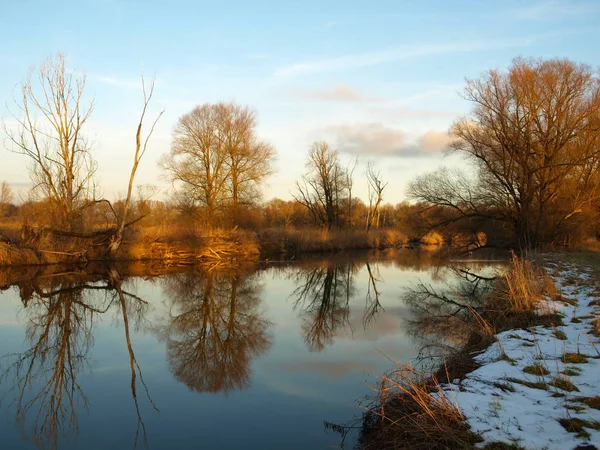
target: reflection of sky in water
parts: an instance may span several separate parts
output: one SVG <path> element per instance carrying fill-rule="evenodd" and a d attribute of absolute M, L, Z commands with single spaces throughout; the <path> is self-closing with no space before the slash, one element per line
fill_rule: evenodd
<path fill-rule="evenodd" d="M 412 262 L 411 268 L 387 261 L 373 261 L 370 265 L 383 308 L 369 321 L 364 320 L 370 279 L 366 264 L 355 262 L 350 273 L 352 287 L 347 309 L 344 302 L 333 312 L 343 315 L 321 351 L 309 351 L 305 337 L 307 326 L 316 316 L 306 311 L 306 302 L 297 304 L 292 295 L 314 268 L 326 281 L 329 267 L 324 260 L 283 269 L 275 268 L 240 277 L 239 291 L 249 288 L 250 300 L 238 297 L 235 319 L 237 345 L 245 346 L 244 339 L 253 339 L 244 327 L 257 327 L 265 341 L 260 348 L 248 349 L 247 371 L 249 387 L 214 393 L 193 391 L 181 380 L 197 375 L 194 371 L 175 377 L 173 371 L 185 366 L 170 353 L 168 339 L 186 340 L 196 333 L 204 314 L 213 314 L 214 324 L 206 330 L 222 329 L 230 318 L 229 297 L 233 285 L 228 278 L 215 278 L 214 309 L 197 314 L 178 331 L 173 327 L 172 318 L 198 306 L 188 298 L 207 286 L 207 278 L 164 277 L 147 280 L 136 278 L 123 282 L 122 288 L 149 302 L 141 321 L 130 319 L 131 343 L 149 393 L 160 412 L 155 413 L 137 376 L 137 396 L 150 448 L 330 448 L 340 443 L 339 435 L 324 432 L 323 421 L 345 423 L 361 414 L 358 404 L 376 382 L 376 375 L 392 368 L 390 360 L 406 362 L 417 355 L 419 345 L 406 335 L 406 319 L 411 312 L 401 299 L 403 289 L 421 280 L 440 284 L 449 273 Z M 131 391 L 131 370 L 122 312 L 117 306 L 111 306 L 107 312 L 93 315 L 93 336 L 83 369 L 75 376 L 89 402 L 89 413 L 84 411 L 81 400 L 75 403 L 80 433 L 75 438 L 66 424 L 68 439 L 61 441 L 60 448 L 129 448 L 133 446 L 138 421 Z M 0 292 L 0 355 L 22 352 L 31 345 L 25 335 L 25 327 L 33 313 L 21 304 L 16 289 Z M 15 416 L 14 393 L 7 392 L 15 381 L 9 376 L 1 379 L 0 392 L 4 396 L 1 404 L 0 431 L 4 448 L 35 448 L 30 437 L 23 441 Z M 195 356 L 194 347 L 183 349 L 183 357 Z M 344 265 L 337 278 L 342 281 L 348 273 Z M 98 295 L 92 294 L 84 298 L 91 303 Z M 26 417 L 25 430 L 32 422 L 31 415 Z M 2 372 L 8 368 L 5 357 L 1 364 Z M 145 447 L 141 437 L 138 447 Z M 40 386 L 33 384 L 30 393 Z"/>

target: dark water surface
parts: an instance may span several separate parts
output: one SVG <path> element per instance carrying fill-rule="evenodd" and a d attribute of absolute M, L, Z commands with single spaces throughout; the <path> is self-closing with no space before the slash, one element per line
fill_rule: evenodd
<path fill-rule="evenodd" d="M 150 265 L 74 268 L 29 268 L 25 271 L 0 271 L 0 449 L 58 448 L 63 449 L 194 449 L 199 448 L 316 449 L 339 448 L 342 438 L 324 427 L 324 421 L 346 424 L 363 413 L 359 404 L 377 382 L 376 374 L 390 370 L 393 361 L 406 362 L 415 357 L 423 342 L 406 324 L 412 313 L 402 296 L 404 289 L 419 280 L 431 283 L 447 282 L 456 274 L 429 252 L 405 250 L 382 254 L 340 255 L 258 267 L 158 269 Z M 465 261 L 463 267 L 485 268 L 487 263 Z M 350 433 L 343 445 L 351 449 L 355 436 Z"/>

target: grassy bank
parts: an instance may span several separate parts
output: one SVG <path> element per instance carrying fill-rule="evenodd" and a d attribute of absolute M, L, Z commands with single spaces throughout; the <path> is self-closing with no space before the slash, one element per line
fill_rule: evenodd
<path fill-rule="evenodd" d="M 99 234 L 102 230 L 87 232 L 94 237 L 67 236 L 47 230 L 22 230 L 15 228 L 0 230 L 0 266 L 35 265 L 114 260 L 125 261 L 155 260 L 171 264 L 182 264 L 206 261 L 221 261 L 225 263 L 233 263 L 279 257 L 289 258 L 302 253 L 332 252 L 355 249 L 378 249 L 400 247 L 408 242 L 405 235 L 395 230 L 373 230 L 369 232 L 355 230 L 291 229 L 268 229 L 256 231 L 214 229 L 210 230 L 184 226 L 156 226 L 152 227 L 139 227 L 127 231 L 119 251 L 109 258 L 107 251 L 108 235 Z"/>
<path fill-rule="evenodd" d="M 393 448 L 464 449 L 477 447 L 493 449 L 548 448 L 582 448 L 595 438 L 600 438 L 600 414 L 592 405 L 598 405 L 598 367 L 600 323 L 600 290 L 592 269 L 582 272 L 570 263 L 556 263 L 557 257 L 542 260 L 545 269 L 514 257 L 511 269 L 496 280 L 494 288 L 480 307 L 473 308 L 466 314 L 452 316 L 450 320 L 458 317 L 452 327 L 466 330 L 463 346 L 457 351 L 441 353 L 441 368 L 432 375 L 409 366 L 398 367 L 382 378 L 373 408 L 364 416 L 361 443 L 363 449 Z M 565 261 L 562 254 L 557 260 Z M 538 427 L 545 427 L 541 434 Z"/>

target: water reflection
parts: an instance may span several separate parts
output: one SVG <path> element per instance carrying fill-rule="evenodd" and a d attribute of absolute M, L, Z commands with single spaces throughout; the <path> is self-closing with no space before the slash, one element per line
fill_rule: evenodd
<path fill-rule="evenodd" d="M 291 273 L 297 287 L 290 296 L 294 299 L 294 309 L 299 311 L 299 315 L 302 319 L 302 327 L 304 335 L 304 340 L 310 351 L 320 351 L 333 342 L 333 338 L 337 330 L 343 328 L 348 325 L 349 311 L 349 301 L 354 292 L 353 281 L 353 273 L 358 267 L 351 263 L 340 265 L 335 265 L 331 263 L 325 263 L 316 267 L 303 268 Z"/>
<path fill-rule="evenodd" d="M 407 319 L 408 332 L 421 347 L 418 362 L 424 369 L 435 369 L 439 364 L 439 358 L 445 358 L 464 347 L 472 337 L 474 332 L 479 334 L 481 327 L 479 312 L 485 300 L 494 287 L 494 279 L 503 264 L 483 267 L 477 264 L 475 268 L 456 263 L 447 266 L 448 275 L 436 284 L 421 280 L 404 292 L 403 300 L 411 309 L 411 317 Z"/>
<path fill-rule="evenodd" d="M 81 404 L 83 410 L 88 411 L 89 402 L 78 380 L 79 375 L 90 365 L 89 355 L 93 342 L 94 329 L 98 317 L 113 309 L 122 322 L 125 332 L 125 343 L 127 347 L 131 372 L 131 393 L 138 419 L 134 441 L 136 446 L 141 431 L 145 441 L 146 431 L 139 407 L 137 395 L 138 376 L 144 386 L 146 395 L 153 405 L 131 342 L 130 322 L 139 327 L 148 305 L 144 300 L 124 289 L 120 275 L 114 268 L 104 274 L 102 282 L 97 281 L 97 276 L 92 277 L 80 272 L 57 274 L 49 278 L 27 279 L 17 284 L 27 318 L 26 335 L 30 347 L 23 352 L 3 356 L 2 383 L 12 379 L 11 392 L 14 396 L 11 404 L 15 409 L 15 422 L 20 425 L 23 436 L 30 436 L 33 442 L 40 447 L 57 448 L 60 435 L 76 435 L 79 430 L 77 412 Z"/>
<path fill-rule="evenodd" d="M 7 393 L 0 401 L 27 439 L 44 448 L 62 448 L 80 432 L 75 448 L 105 445 L 104 437 L 92 434 L 107 424 L 136 445 L 167 447 L 184 432 L 188 434 L 184 445 L 190 447 L 208 435 L 219 442 L 227 440 L 227 430 L 218 429 L 223 420 L 211 422 L 212 414 L 227 414 L 227 427 L 260 427 L 265 422 L 251 417 L 260 406 L 269 409 L 274 429 L 250 437 L 257 448 L 267 438 L 285 434 L 285 444 L 269 448 L 322 448 L 333 441 L 321 435 L 320 421 L 348 417 L 354 413 L 350 402 L 367 394 L 363 369 L 383 373 L 390 365 L 381 352 L 405 361 L 415 356 L 422 343 L 458 345 L 465 312 L 462 303 L 477 307 L 469 298 L 478 296 L 485 283 L 464 270 L 478 268 L 475 263 L 448 266 L 439 262 L 434 253 L 401 253 L 346 255 L 260 267 L 212 268 L 166 268 L 157 266 L 88 266 L 84 269 L 28 268 L 21 274 L 17 270 L 0 271 L 0 290 L 13 289 L 21 300 L 16 312 L 0 304 L 0 318 L 12 322 L 13 330 L 0 329 L 11 341 L 0 342 L 3 352 L 11 352 L 0 359 L 0 388 Z M 412 295 L 401 296 L 401 289 L 423 276 L 423 284 L 413 286 Z M 109 388 L 115 395 L 103 405 L 98 392 Z M 198 432 L 187 420 L 201 420 L 208 425 Z M 15 351 L 23 328 L 26 336 L 25 348 Z M 224 448 L 239 448 L 245 443 L 230 441 Z M 0 433 L 9 435 L 12 430 L 0 424 Z M 452 295 L 440 290 L 445 279 Z M 99 369 L 91 382 L 92 367 Z M 125 399 L 116 393 L 127 390 Z M 9 293 L 0 300 L 13 299 Z"/>
<path fill-rule="evenodd" d="M 159 334 L 167 343 L 167 356 L 171 370 L 175 377 L 193 390 L 199 392 L 227 392 L 248 387 L 251 381 L 250 364 L 253 358 L 265 353 L 271 347 L 272 339 L 269 330 L 272 324 L 262 316 L 259 308 L 261 301 L 260 295 L 262 287 L 258 280 L 258 273 L 250 273 L 234 269 L 226 271 L 205 271 L 196 269 L 192 271 L 173 275 L 162 281 L 163 290 L 171 302 L 169 323 L 160 329 Z"/>

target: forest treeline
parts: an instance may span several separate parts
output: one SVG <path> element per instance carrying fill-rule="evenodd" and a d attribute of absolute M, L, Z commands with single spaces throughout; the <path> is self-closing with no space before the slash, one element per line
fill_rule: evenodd
<path fill-rule="evenodd" d="M 21 155 L 34 185 L 27 200 L 18 204 L 7 182 L 0 184 L 0 212 L 4 242 L 34 249 L 45 236 L 80 239 L 80 244 L 100 248 L 96 256 L 116 257 L 123 241 L 130 242 L 142 235 L 156 243 L 170 233 L 172 240 L 189 238 L 191 228 L 195 237 L 215 234 L 215 230 L 242 230 L 257 233 L 259 244 L 286 250 L 301 230 L 307 231 L 294 249 L 327 249 L 308 245 L 318 233 L 322 241 L 339 241 L 330 248 L 397 245 L 411 240 L 474 247 L 493 245 L 527 248 L 575 245 L 600 236 L 600 83 L 597 72 L 589 66 L 564 59 L 515 59 L 507 71 L 492 70 L 466 82 L 463 96 L 472 106 L 471 113 L 452 124 L 450 150 L 464 157 L 462 168 L 444 168 L 416 177 L 409 185 L 406 202 L 394 205 L 385 202 L 387 184 L 374 162 L 343 164 L 338 152 L 325 141 L 314 142 L 307 151 L 305 173 L 296 183 L 291 200 L 263 200 L 260 190 L 273 171 L 277 150 L 257 133 L 257 112 L 250 107 L 231 102 L 203 103 L 180 117 L 172 130 L 172 142 L 158 162 L 175 191 L 164 201 L 155 200 L 156 187 L 135 185 L 135 177 L 161 113 L 148 118 L 155 82 L 141 81 L 143 101 L 131 156 L 131 170 L 125 199 L 112 202 L 100 196 L 93 148 L 86 137 L 87 125 L 95 104 L 85 96 L 85 75 L 66 70 L 66 58 L 59 53 L 32 70 L 21 86 L 11 111 L 16 125 L 4 126 L 6 148 Z M 368 182 L 368 198 L 360 200 L 352 189 L 359 176 Z M 237 234 L 236 239 L 247 239 L 251 234 Z"/>

